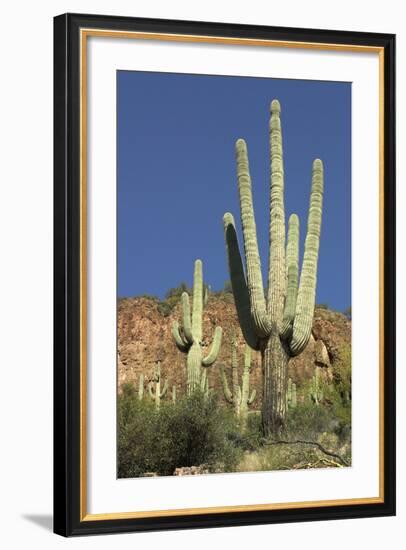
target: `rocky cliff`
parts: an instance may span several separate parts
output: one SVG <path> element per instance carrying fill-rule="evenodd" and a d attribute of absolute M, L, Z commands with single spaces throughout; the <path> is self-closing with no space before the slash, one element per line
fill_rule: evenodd
<path fill-rule="evenodd" d="M 153 376 L 156 362 L 161 360 L 161 375 L 163 380 L 168 379 L 170 390 L 175 384 L 178 397 L 185 392 L 185 355 L 178 350 L 171 334 L 171 327 L 174 320 L 180 320 L 180 309 L 178 304 L 170 311 L 163 311 L 158 301 L 148 297 L 122 298 L 118 304 L 118 389 L 125 383 L 138 384 L 139 375 L 143 372 L 145 379 L 145 388 Z M 299 386 L 313 376 L 316 366 L 321 367 L 324 378 L 331 379 L 334 369 L 340 358 L 341 350 L 351 345 L 351 322 L 343 314 L 322 308 L 316 308 L 311 339 L 305 351 L 289 362 L 289 375 Z M 220 296 L 211 296 L 205 309 L 203 320 L 204 345 L 210 346 L 215 326 L 221 326 L 223 330 L 223 341 L 218 360 L 209 370 L 209 386 L 222 392 L 218 365 L 223 363 L 227 369 L 231 364 L 231 338 L 234 330 L 238 330 L 239 346 L 239 363 L 242 369 L 244 342 L 238 324 L 232 296 L 227 294 Z M 258 409 L 261 399 L 261 360 L 259 352 L 252 352 L 251 388 L 256 388 L 258 397 L 253 407 Z M 170 391 L 166 398 L 170 398 Z"/>

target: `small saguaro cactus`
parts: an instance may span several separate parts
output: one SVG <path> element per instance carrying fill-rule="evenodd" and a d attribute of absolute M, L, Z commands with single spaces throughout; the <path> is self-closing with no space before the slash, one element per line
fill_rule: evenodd
<path fill-rule="evenodd" d="M 142 372 L 139 377 L 138 390 L 138 399 L 141 401 L 143 399 L 144 391 L 144 375 Z"/>
<path fill-rule="evenodd" d="M 321 387 L 320 380 L 320 369 L 316 366 L 315 373 L 313 376 L 310 388 L 310 397 L 313 403 L 318 406 L 320 402 L 323 398 L 323 391 Z"/>
<path fill-rule="evenodd" d="M 202 260 L 195 260 L 194 271 L 192 314 L 190 312 L 190 305 L 189 296 L 186 291 L 181 296 L 182 310 L 182 326 L 178 322 L 174 322 L 172 328 L 172 333 L 178 349 L 187 354 L 187 359 L 186 363 L 187 371 L 187 394 L 190 395 L 197 389 L 205 390 L 205 386 L 202 387 L 202 381 L 207 375 L 206 368 L 211 366 L 216 361 L 221 347 L 222 331 L 221 327 L 215 327 L 214 336 L 211 348 L 207 355 L 203 357 L 203 341 L 202 324 L 203 310 L 206 300 L 203 289 L 203 273 Z M 205 380 L 204 385 L 208 384 Z"/>
<path fill-rule="evenodd" d="M 200 389 L 203 394 L 205 399 L 207 400 L 209 396 L 209 377 L 208 370 L 204 369 L 201 374 L 200 387 Z"/>
<path fill-rule="evenodd" d="M 248 409 L 255 399 L 256 395 L 256 390 L 254 389 L 250 396 L 250 389 L 249 384 L 251 365 L 251 350 L 249 346 L 245 344 L 244 357 L 244 364 L 241 387 L 239 384 L 237 347 L 237 340 L 234 334 L 232 341 L 232 362 L 231 366 L 232 374 L 232 391 L 230 391 L 226 375 L 224 371 L 224 368 L 221 364 L 220 371 L 225 399 L 231 404 L 233 405 L 236 416 L 240 418 L 242 426 L 244 427 L 246 423 L 248 414 Z"/>
<path fill-rule="evenodd" d="M 156 362 L 154 378 L 150 383 L 148 387 L 151 398 L 155 401 L 155 405 L 158 410 L 160 407 L 160 401 L 165 395 L 167 391 L 168 387 L 168 382 L 166 379 L 161 391 L 161 361 Z M 155 390 L 153 387 L 155 384 Z"/>
<path fill-rule="evenodd" d="M 288 379 L 288 383 L 287 400 L 288 408 L 295 408 L 297 404 L 297 394 L 296 385 L 292 380 L 291 378 Z"/>
<path fill-rule="evenodd" d="M 273 99 L 270 109 L 270 200 L 269 261 L 267 279 L 267 296 L 264 289 L 254 212 L 247 146 L 243 138 L 236 141 L 237 174 L 245 255 L 246 273 L 240 253 L 234 219 L 231 213 L 226 213 L 223 217 L 231 283 L 239 321 L 245 340 L 252 349 L 261 350 L 263 379 L 262 423 L 265 436 L 280 433 L 284 426 L 286 417 L 288 365 L 290 357 L 299 355 L 307 346 L 311 333 L 315 301 L 318 257 L 322 211 L 323 189 L 323 165 L 321 159 L 314 160 L 307 230 L 302 268 L 299 282 L 299 218 L 295 213 L 289 217 L 287 243 L 286 238 L 284 196 L 284 172 L 279 101 Z"/>

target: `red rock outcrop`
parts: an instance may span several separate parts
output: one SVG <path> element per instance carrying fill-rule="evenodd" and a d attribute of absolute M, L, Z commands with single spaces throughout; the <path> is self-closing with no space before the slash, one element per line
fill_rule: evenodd
<path fill-rule="evenodd" d="M 145 386 L 152 380 L 156 361 L 161 360 L 161 375 L 163 380 L 168 379 L 170 388 L 165 399 L 170 399 L 174 384 L 178 396 L 183 395 L 185 388 L 185 355 L 178 350 L 171 334 L 172 321 L 180 319 L 179 305 L 175 307 L 169 315 L 164 315 L 160 310 L 158 301 L 148 297 L 125 298 L 118 302 L 118 384 L 131 383 L 138 384 L 139 375 L 143 373 L 145 377 Z M 326 309 L 316 308 L 314 319 L 312 339 L 303 353 L 289 362 L 289 374 L 299 387 L 313 376 L 316 366 L 321 367 L 326 378 L 331 379 L 335 365 L 339 359 L 341 348 L 351 345 L 351 322 L 343 314 Z M 242 370 L 244 342 L 237 320 L 234 304 L 231 295 L 219 296 L 212 295 L 206 307 L 203 318 L 203 332 L 206 346 L 210 346 L 215 326 L 220 325 L 223 329 L 223 341 L 218 360 L 209 370 L 209 386 L 216 389 L 222 394 L 221 382 L 218 365 L 222 363 L 227 367 L 231 363 L 231 336 L 236 328 L 239 336 L 239 357 Z M 251 387 L 257 390 L 257 398 L 252 407 L 259 408 L 261 399 L 261 360 L 259 352 L 252 352 Z"/>

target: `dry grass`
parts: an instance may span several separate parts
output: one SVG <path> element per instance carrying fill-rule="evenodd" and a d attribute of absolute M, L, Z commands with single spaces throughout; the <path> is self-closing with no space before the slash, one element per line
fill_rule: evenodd
<path fill-rule="evenodd" d="M 246 451 L 237 467 L 237 471 L 242 472 L 262 471 L 285 470 L 294 470 L 298 469 L 344 467 L 342 462 L 334 457 L 328 456 L 315 446 L 304 444 L 297 443 L 289 445 L 289 444 L 265 446 L 255 451 Z M 323 434 L 319 439 L 330 443 L 328 450 L 339 453 L 339 450 L 333 434 Z M 350 465 L 351 461 L 347 453 L 346 459 Z"/>

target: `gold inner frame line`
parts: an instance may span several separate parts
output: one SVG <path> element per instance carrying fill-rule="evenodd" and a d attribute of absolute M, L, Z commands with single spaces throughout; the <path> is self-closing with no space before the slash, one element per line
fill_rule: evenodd
<path fill-rule="evenodd" d="M 96 521 L 117 519 L 134 519 L 188 515 L 216 514 L 231 512 L 259 511 L 368 504 L 384 503 L 384 319 L 384 257 L 383 253 L 384 239 L 384 47 L 347 44 L 321 43 L 195 35 L 186 35 L 171 33 L 154 33 L 82 28 L 80 32 L 80 258 L 80 486 L 80 521 Z M 379 496 L 347 499 L 226 506 L 126 512 L 118 512 L 91 514 L 87 513 L 87 323 L 87 41 L 88 37 L 99 37 L 203 43 L 282 48 L 310 49 L 330 51 L 365 53 L 377 53 L 379 57 Z"/>

